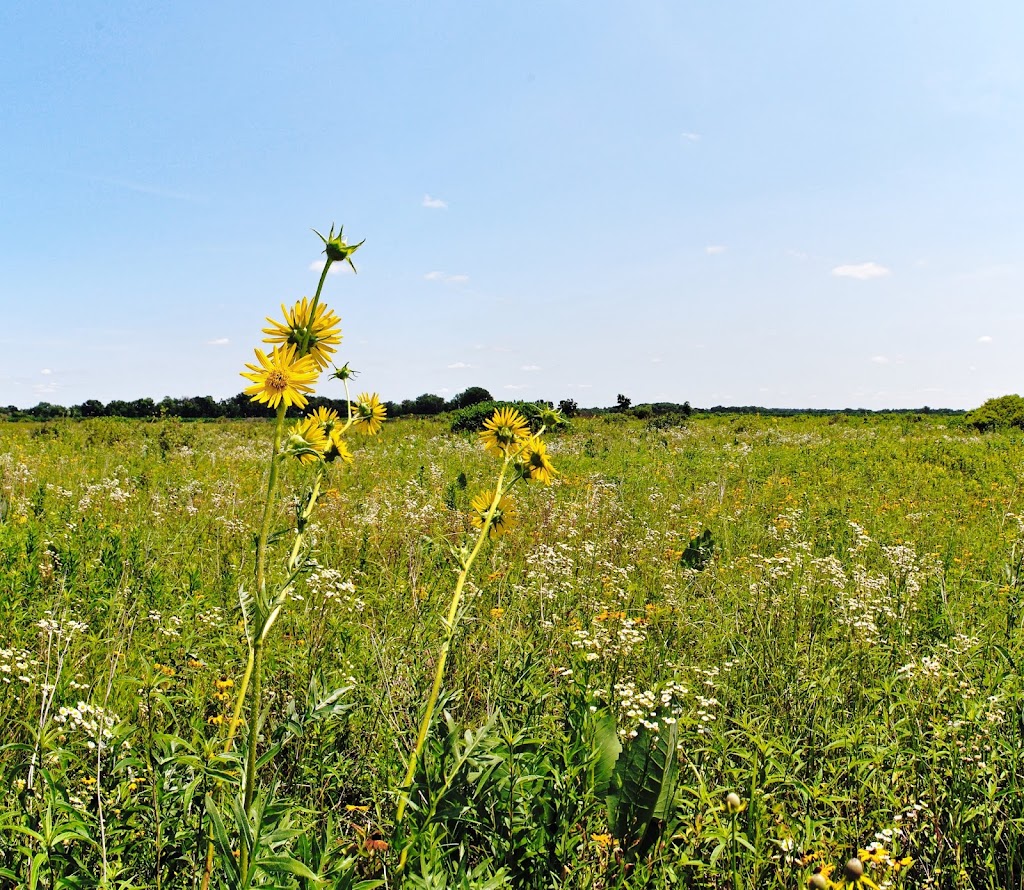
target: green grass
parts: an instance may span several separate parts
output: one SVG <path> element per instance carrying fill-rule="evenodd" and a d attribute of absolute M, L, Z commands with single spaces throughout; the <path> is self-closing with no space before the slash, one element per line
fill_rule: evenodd
<path fill-rule="evenodd" d="M 412 844 L 403 883 L 413 887 L 801 887 L 820 863 L 839 865 L 876 840 L 910 867 L 868 865 L 875 882 L 908 887 L 1024 887 L 1024 695 L 1021 624 L 1024 434 L 1011 430 L 982 435 L 932 419 L 715 417 L 666 428 L 616 417 L 581 420 L 548 442 L 559 476 L 555 486 L 516 489 L 519 525 L 482 554 L 447 671 L 444 705 L 413 787 L 408 824 L 394 834 L 396 797 L 433 667 L 457 567 L 448 548 L 469 534 L 468 501 L 495 473 L 472 434 L 451 434 L 441 420 L 389 422 L 380 437 L 355 441 L 355 467 L 335 469 L 315 519 L 316 561 L 268 640 L 262 783 L 257 832 L 267 865 L 256 873 L 269 886 L 313 886 L 296 862 L 340 888 L 378 880 L 394 886 L 397 847 Z M 201 879 L 212 810 L 225 819 L 212 886 L 232 886 L 232 797 L 241 755 L 220 756 L 232 690 L 246 663 L 238 590 L 253 583 L 253 542 L 264 492 L 270 424 L 95 421 L 0 426 L 0 886 L 193 888 Z M 688 543 L 706 529 L 714 541 L 713 555 L 701 571 L 680 564 Z M 287 466 L 284 491 L 297 490 L 307 468 Z M 293 505 L 284 497 L 277 524 L 286 534 Z M 626 762 L 641 756 L 648 768 L 637 783 Z M 735 816 L 724 805 L 731 790 L 745 803 Z M 614 737 L 629 751 L 612 770 Z M 656 755 L 670 737 L 676 756 Z"/>

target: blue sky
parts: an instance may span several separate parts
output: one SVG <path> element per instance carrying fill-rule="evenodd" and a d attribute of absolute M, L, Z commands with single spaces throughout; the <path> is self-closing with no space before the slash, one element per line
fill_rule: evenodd
<path fill-rule="evenodd" d="M 287 12 L 272 3 L 10 2 L 0 5 L 0 165 L 0 405 L 238 393 L 264 318 L 316 288 L 319 242 L 309 229 L 339 224 L 365 247 L 357 255 L 358 274 L 329 275 L 325 298 L 344 320 L 341 356 L 362 372 L 356 383 L 394 400 L 482 385 L 499 398 L 573 398 L 581 405 L 611 405 L 620 391 L 634 400 L 797 407 L 969 407 L 1024 385 L 1024 3 L 1007 2 L 709 3 L 430 2 L 303 5 Z"/>

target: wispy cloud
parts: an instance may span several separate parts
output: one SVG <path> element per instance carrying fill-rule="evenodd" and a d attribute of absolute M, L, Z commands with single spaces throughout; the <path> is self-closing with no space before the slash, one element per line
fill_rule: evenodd
<path fill-rule="evenodd" d="M 35 394 L 42 395 L 46 395 L 55 393 L 59 390 L 57 384 L 49 382 L 43 383 L 33 385 L 32 389 Z"/>
<path fill-rule="evenodd" d="M 686 142 L 692 143 L 697 142 L 701 139 L 701 134 L 694 132 L 683 132 L 680 137 Z"/>
<path fill-rule="evenodd" d="M 447 368 L 452 369 L 469 369 L 474 367 L 473 365 L 462 361 L 458 361 L 447 365 Z"/>
<path fill-rule="evenodd" d="M 221 346 L 228 345 L 230 342 L 229 338 L 222 337 L 220 338 L 216 338 L 206 341 L 206 345 L 213 346 Z"/>
<path fill-rule="evenodd" d="M 205 197 L 189 193 L 116 178 L 104 177 L 94 177 L 96 181 L 135 192 L 159 197 L 196 203 L 205 203 L 207 199 Z"/>
<path fill-rule="evenodd" d="M 989 335 L 982 335 L 977 338 L 977 342 L 980 343 L 985 344 L 993 342 L 993 337 Z"/>
<path fill-rule="evenodd" d="M 331 265 L 328 275 L 350 274 L 354 274 L 350 265 L 346 262 L 336 262 Z M 319 273 L 323 270 L 326 260 L 314 260 L 309 266 L 310 271 Z"/>
<path fill-rule="evenodd" d="M 871 357 L 870 361 L 877 364 L 881 365 L 885 365 L 890 363 L 890 359 L 883 355 L 876 355 Z"/>
<path fill-rule="evenodd" d="M 503 389 L 512 390 L 521 390 L 526 388 L 527 384 L 506 384 Z"/>
<path fill-rule="evenodd" d="M 51 369 L 47 368 L 43 368 L 42 370 L 41 368 L 40 374 L 46 376 L 46 375 L 50 375 L 53 373 Z"/>
<path fill-rule="evenodd" d="M 705 253 L 709 255 L 719 255 L 725 253 L 727 248 L 723 245 L 709 245 L 705 247 Z"/>
<path fill-rule="evenodd" d="M 422 203 L 422 207 L 433 209 L 447 209 L 448 205 L 447 202 L 439 198 L 435 198 L 428 194 L 425 194 Z"/>
<path fill-rule="evenodd" d="M 440 282 L 448 284 L 459 284 L 469 282 L 469 276 L 465 274 L 451 274 L 438 271 L 432 271 L 427 273 L 423 276 L 425 280 L 430 281 Z"/>
<path fill-rule="evenodd" d="M 866 263 L 840 265 L 832 269 L 832 275 L 838 277 L 846 277 L 861 280 L 869 280 L 887 276 L 892 273 L 889 268 L 875 262 L 864 262 Z"/>
<path fill-rule="evenodd" d="M 530 372 L 534 372 L 542 370 L 541 366 L 533 364 L 522 365 L 521 368 L 522 371 Z"/>

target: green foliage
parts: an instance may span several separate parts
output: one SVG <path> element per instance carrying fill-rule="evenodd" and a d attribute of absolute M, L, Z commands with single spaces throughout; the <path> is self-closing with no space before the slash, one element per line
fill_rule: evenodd
<path fill-rule="evenodd" d="M 982 431 L 990 431 L 1011 428 L 1024 429 L 1024 397 L 1017 395 L 1007 395 L 990 399 L 966 415 L 965 420 L 966 424 Z"/>
<path fill-rule="evenodd" d="M 194 424 L 98 418 L 0 426 L 0 887 L 135 887 L 197 890 L 215 813 L 225 832 L 215 843 L 214 890 L 245 880 L 231 869 L 239 832 L 253 838 L 252 883 L 290 888 L 394 886 L 397 851 L 411 842 L 405 886 L 716 887 L 741 886 L 805 887 L 813 861 L 839 865 L 886 830 L 891 857 L 914 860 L 902 871 L 871 863 L 867 874 L 879 885 L 950 888 L 1020 886 L 1024 870 L 1024 727 L 1024 575 L 1020 432 L 997 429 L 983 437 L 940 416 L 769 417 L 695 414 L 686 426 L 655 429 L 626 412 L 613 423 L 583 417 L 553 445 L 557 484 L 517 492 L 518 527 L 483 551 L 444 677 L 443 710 L 432 728 L 401 833 L 394 828 L 395 795 L 433 668 L 438 607 L 450 593 L 454 566 L 448 544 L 463 533 L 467 497 L 490 464 L 469 437 L 448 434 L 447 419 L 411 419 L 353 444 L 361 472 L 337 475 L 314 530 L 316 564 L 296 577 L 287 607 L 267 641 L 258 802 L 241 821 L 236 799 L 248 752 L 244 728 L 236 751 L 223 754 L 230 704 L 247 664 L 238 587 L 251 578 L 251 534 L 266 487 L 267 423 Z M 679 686 L 675 729 L 656 735 L 638 722 L 659 711 L 668 681 Z M 286 499 L 273 513 L 273 530 L 292 528 L 297 504 Z M 309 469 L 290 462 L 282 471 L 293 491 L 309 478 Z M 680 554 L 714 548 L 698 572 Z M 732 791 L 746 807 L 734 815 L 724 805 Z"/>
<path fill-rule="evenodd" d="M 680 556 L 680 564 L 686 568 L 698 571 L 704 570 L 713 557 L 715 549 L 715 544 L 710 529 L 706 529 L 700 534 L 690 539 Z"/>

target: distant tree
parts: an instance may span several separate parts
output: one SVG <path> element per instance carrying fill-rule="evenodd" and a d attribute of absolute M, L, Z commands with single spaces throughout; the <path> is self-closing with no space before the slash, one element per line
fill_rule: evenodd
<path fill-rule="evenodd" d="M 34 407 L 27 411 L 34 419 L 45 420 L 67 416 L 67 409 L 62 406 L 43 401 L 39 403 Z"/>
<path fill-rule="evenodd" d="M 472 386 L 453 397 L 449 404 L 449 408 L 455 410 L 483 402 L 492 401 L 493 397 L 485 388 L 477 386 Z"/>
<path fill-rule="evenodd" d="M 567 418 L 574 417 L 578 411 L 578 405 L 576 401 L 570 398 L 571 399 L 564 399 L 559 401 L 558 410 Z"/>
<path fill-rule="evenodd" d="M 78 406 L 80 415 L 84 418 L 97 417 L 104 416 L 105 410 L 103 403 L 96 399 L 89 399 Z"/>
<path fill-rule="evenodd" d="M 426 393 L 417 397 L 414 402 L 414 413 L 422 415 L 435 415 L 445 411 L 446 403 L 444 398 L 434 394 Z"/>
<path fill-rule="evenodd" d="M 631 407 L 631 399 L 620 393 L 617 396 L 617 402 L 616 406 L 613 410 L 620 412 L 625 412 Z"/>

